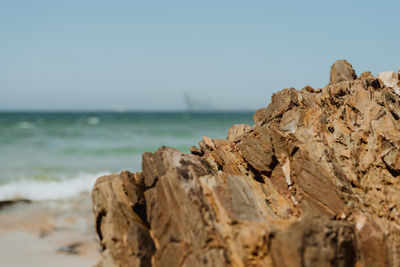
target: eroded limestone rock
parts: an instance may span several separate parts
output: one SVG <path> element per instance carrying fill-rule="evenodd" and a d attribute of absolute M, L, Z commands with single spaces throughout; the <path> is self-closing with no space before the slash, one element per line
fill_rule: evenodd
<path fill-rule="evenodd" d="M 351 64 L 345 60 L 338 60 L 332 65 L 330 73 L 330 83 L 333 84 L 338 83 L 344 81 L 351 81 L 356 79 L 357 77 L 355 72 Z"/>
<path fill-rule="evenodd" d="M 172 148 L 163 147 L 154 153 L 144 153 L 141 173 L 132 174 L 128 172 L 99 178 L 93 190 L 93 199 L 97 230 L 103 250 L 102 266 L 400 266 L 400 97 L 387 83 L 365 71 L 358 79 L 348 61 L 338 61 L 332 66 L 330 83 L 324 88 L 316 90 L 308 86 L 301 90 L 285 89 L 273 95 L 271 105 L 255 113 L 255 126 L 241 125 L 232 127 L 226 140 L 203 137 L 198 147 L 191 147 L 192 154 L 184 154 Z"/>
<path fill-rule="evenodd" d="M 394 92 L 398 95 L 400 96 L 400 69 L 398 73 L 396 73 L 392 71 L 383 72 L 378 74 L 378 79 L 383 82 L 385 86 L 393 88 Z"/>

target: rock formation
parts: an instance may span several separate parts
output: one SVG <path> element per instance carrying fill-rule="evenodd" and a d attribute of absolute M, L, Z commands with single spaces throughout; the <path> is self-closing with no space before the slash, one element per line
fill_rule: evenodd
<path fill-rule="evenodd" d="M 273 95 L 269 106 L 255 112 L 253 126 L 237 125 L 229 130 L 228 138 L 223 140 L 204 137 L 199 143 L 199 148 L 191 147 L 191 154 L 184 154 L 174 148 L 162 147 L 154 153 L 143 153 L 142 173 L 126 172 L 99 178 L 93 189 L 93 198 L 96 229 L 101 241 L 103 259 L 98 266 L 400 266 L 400 96 L 396 94 L 393 85 L 366 72 L 357 77 L 348 61 L 336 61 L 332 67 L 330 82 L 326 87 L 316 90 L 307 85 L 303 90 L 285 89 Z"/>
<path fill-rule="evenodd" d="M 355 72 L 350 63 L 345 60 L 338 60 L 332 65 L 330 75 L 330 83 L 333 84 L 338 83 L 344 81 L 348 81 L 355 80 L 357 77 Z"/>

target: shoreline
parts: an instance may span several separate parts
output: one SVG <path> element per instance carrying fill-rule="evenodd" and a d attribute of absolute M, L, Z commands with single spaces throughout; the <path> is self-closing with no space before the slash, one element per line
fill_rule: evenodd
<path fill-rule="evenodd" d="M 90 193 L 83 193 L 75 197 L 64 200 L 42 201 L 29 201 L 25 200 L 3 201 L 0 210 L 0 237 L 3 241 L 0 247 L 0 257 L 6 266 L 26 266 L 27 262 L 31 266 L 94 266 L 100 260 L 100 247 L 98 238 L 93 227 L 94 221 L 92 211 Z"/>

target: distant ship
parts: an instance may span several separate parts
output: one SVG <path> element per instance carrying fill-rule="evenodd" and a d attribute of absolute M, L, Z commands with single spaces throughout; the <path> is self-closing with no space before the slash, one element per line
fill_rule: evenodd
<path fill-rule="evenodd" d="M 187 111 L 192 112 L 204 112 L 215 111 L 215 107 L 214 107 L 209 99 L 205 98 L 199 98 L 191 96 L 187 93 L 185 93 L 184 96 L 186 108 Z"/>

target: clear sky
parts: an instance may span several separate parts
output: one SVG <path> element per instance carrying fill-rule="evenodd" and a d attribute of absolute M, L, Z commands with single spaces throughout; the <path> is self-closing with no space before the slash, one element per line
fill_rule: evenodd
<path fill-rule="evenodd" d="M 316 88 L 324 86 L 328 82 L 330 65 L 337 59 L 345 58 L 352 63 L 358 75 L 367 69 L 375 73 L 382 71 L 397 70 L 400 66 L 400 26 L 399 19 L 400 1 L 272 1 L 262 0 L 240 1 L 233 0 L 173 1 L 98 1 L 71 0 L 65 1 L 43 0 L 0 0 L 0 110 L 109 110 L 118 109 L 141 110 L 183 110 L 185 91 L 194 98 L 209 99 L 216 108 L 223 109 L 254 110 L 267 105 L 272 93 L 286 87 L 294 87 L 299 89 L 308 84 Z"/>

